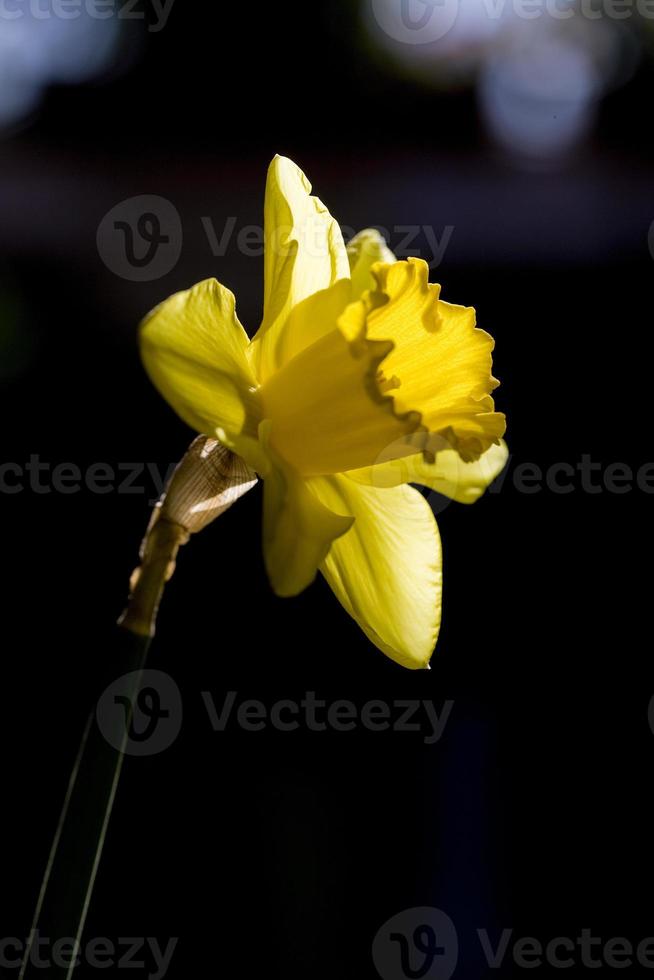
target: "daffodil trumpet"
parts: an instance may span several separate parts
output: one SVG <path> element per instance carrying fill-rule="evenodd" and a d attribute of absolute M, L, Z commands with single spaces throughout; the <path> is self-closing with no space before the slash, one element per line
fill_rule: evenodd
<path fill-rule="evenodd" d="M 310 584 L 319 570 L 341 603 L 377 647 L 405 668 L 425 668 L 433 652 L 441 621 L 442 565 L 438 528 L 428 500 L 410 483 L 431 487 L 462 503 L 474 502 L 504 467 L 507 457 L 504 415 L 494 410 L 491 336 L 476 327 L 474 309 L 444 302 L 422 259 L 397 260 L 376 230 L 362 231 L 346 247 L 339 227 L 296 164 L 277 155 L 269 168 L 265 198 L 264 311 L 261 325 L 251 341 L 237 316 L 234 294 L 213 278 L 168 298 L 147 316 L 140 328 L 141 353 L 147 373 L 161 394 L 191 427 L 230 454 L 243 468 L 241 486 L 248 490 L 260 476 L 263 481 L 263 555 L 271 585 L 279 596 L 295 596 Z"/>

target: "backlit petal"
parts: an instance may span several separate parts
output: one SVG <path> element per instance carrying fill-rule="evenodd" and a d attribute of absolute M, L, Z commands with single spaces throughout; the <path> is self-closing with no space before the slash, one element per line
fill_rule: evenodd
<path fill-rule="evenodd" d="M 327 289 L 340 279 L 349 279 L 349 265 L 340 228 L 322 202 L 311 194 L 311 185 L 301 170 L 289 159 L 277 155 L 270 165 L 266 188 L 264 224 L 265 253 L 264 264 L 264 315 L 262 324 L 251 345 L 250 356 L 255 370 L 262 383 L 282 364 L 283 332 L 292 309 L 318 291 Z"/>
<path fill-rule="evenodd" d="M 350 265 L 350 271 L 352 283 L 352 299 L 358 299 L 366 289 L 374 289 L 376 285 L 372 272 L 372 266 L 379 262 L 394 263 L 396 258 L 389 248 L 380 232 L 376 229 L 365 229 L 352 238 L 347 246 L 347 252 Z"/>
<path fill-rule="evenodd" d="M 279 333 L 276 351 L 277 370 L 279 370 L 299 353 L 328 333 L 335 329 L 338 319 L 351 300 L 351 284 L 349 279 L 341 279 L 328 289 L 322 290 L 308 297 L 292 309 L 284 327 Z"/>
<path fill-rule="evenodd" d="M 263 535 L 265 565 L 273 589 L 279 596 L 292 596 L 298 594 L 311 583 L 334 541 L 351 529 L 353 517 L 335 513 L 311 492 L 306 481 L 268 449 L 273 464 L 265 475 L 264 486 Z M 267 440 L 266 429 L 269 425 L 267 419 L 261 426 L 262 440 L 265 446 Z"/>
<path fill-rule="evenodd" d="M 357 484 L 344 475 L 311 479 L 308 485 L 324 505 L 334 512 L 355 516 L 355 523 L 348 533 L 334 542 L 320 569 L 341 603 L 375 645 L 399 664 L 413 669 L 424 668 L 428 663 L 435 645 L 440 625 L 442 580 L 441 549 L 437 525 L 429 505 L 419 492 L 406 486 L 383 490 Z"/>
<path fill-rule="evenodd" d="M 145 367 L 153 383 L 168 402 L 189 425 L 204 434 L 214 436 L 218 427 L 235 436 L 243 432 L 255 434 L 259 419 L 255 380 L 246 356 L 248 338 L 235 313 L 234 295 L 214 279 L 208 279 L 183 292 L 175 294 L 154 309 L 143 322 L 140 329 L 140 346 Z"/>
<path fill-rule="evenodd" d="M 493 445 L 475 461 L 465 462 L 456 450 L 449 448 L 439 450 L 433 463 L 426 462 L 422 453 L 400 458 L 395 457 L 392 447 L 386 460 L 381 460 L 375 466 L 347 473 L 353 480 L 380 488 L 394 487 L 404 483 L 413 483 L 426 486 L 458 502 L 468 504 L 475 502 L 505 467 L 508 457 L 508 448 L 502 439 L 497 445 Z"/>

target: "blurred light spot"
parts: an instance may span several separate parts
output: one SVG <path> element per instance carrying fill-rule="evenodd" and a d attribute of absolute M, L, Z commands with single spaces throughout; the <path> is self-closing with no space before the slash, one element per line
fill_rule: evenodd
<path fill-rule="evenodd" d="M 532 39 L 532 43 L 507 51 L 487 61 L 482 70 L 479 85 L 480 104 L 488 127 L 500 144 L 527 156 L 546 159 L 560 156 L 570 150 L 586 135 L 594 120 L 596 102 L 604 87 L 589 54 L 581 47 L 562 40 L 548 37 Z"/>
<path fill-rule="evenodd" d="M 390 57 L 386 63 L 390 70 L 438 88 L 478 84 L 482 109 L 488 127 L 500 143 L 520 153 L 541 157 L 556 156 L 582 139 L 594 122 L 596 104 L 605 93 L 626 83 L 637 68 L 642 45 L 632 25 L 588 9 L 576 0 L 361 0 L 362 19 L 372 42 Z"/>
<path fill-rule="evenodd" d="M 505 29 L 510 16 L 510 5 L 504 0 L 364 0 L 367 29 L 374 43 L 391 55 L 398 68 L 425 81 L 438 85 L 470 76 L 488 47 Z"/>
<path fill-rule="evenodd" d="M 78 83 L 94 78 L 112 66 L 118 46 L 120 25 L 116 15 L 106 19 L 92 16 L 91 9 L 82 4 L 73 12 L 79 15 L 68 19 L 60 15 L 60 6 L 49 0 L 41 0 L 38 6 L 19 2 L 11 9 L 4 4 L 0 13 L 0 127 L 16 123 L 36 107 L 45 88 L 52 83 Z"/>
<path fill-rule="evenodd" d="M 16 72 L 15 68 L 10 59 L 4 51 L 0 41 L 0 126 L 5 125 L 26 117 L 35 108 L 39 101 L 41 92 L 41 88 L 38 84 L 30 83 Z"/>

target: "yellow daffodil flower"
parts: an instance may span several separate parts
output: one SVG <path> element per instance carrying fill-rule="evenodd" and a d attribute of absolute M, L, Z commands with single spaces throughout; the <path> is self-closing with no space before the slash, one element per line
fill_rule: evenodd
<path fill-rule="evenodd" d="M 363 231 L 346 248 L 338 225 L 317 197 L 303 173 L 290 160 L 277 156 L 269 168 L 265 201 L 264 319 L 252 342 L 236 316 L 234 294 L 212 278 L 166 300 L 145 319 L 140 333 L 143 362 L 155 386 L 190 427 L 221 441 L 264 479 L 263 534 L 265 564 L 273 589 L 281 596 L 294 596 L 311 583 L 319 568 L 343 606 L 381 651 L 407 668 L 427 667 L 440 627 L 442 575 L 439 533 L 429 502 L 408 483 L 425 484 L 465 504 L 476 500 L 505 465 L 504 416 L 493 409 L 492 337 L 475 327 L 475 310 L 441 301 L 439 285 L 429 284 L 427 263 L 416 258 L 398 262 L 375 230 Z"/>

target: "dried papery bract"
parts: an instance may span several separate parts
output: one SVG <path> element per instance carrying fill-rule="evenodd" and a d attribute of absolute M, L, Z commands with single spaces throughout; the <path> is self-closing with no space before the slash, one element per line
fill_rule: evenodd
<path fill-rule="evenodd" d="M 241 458 L 214 439 L 199 435 L 193 442 L 174 472 L 169 484 L 155 507 L 140 550 L 141 563 L 133 572 L 130 582 L 130 596 L 127 607 L 119 621 L 120 625 L 134 633 L 143 636 L 154 636 L 157 613 L 165 585 L 174 573 L 178 550 L 194 534 L 198 533 L 219 516 L 257 483 L 257 477 Z"/>

